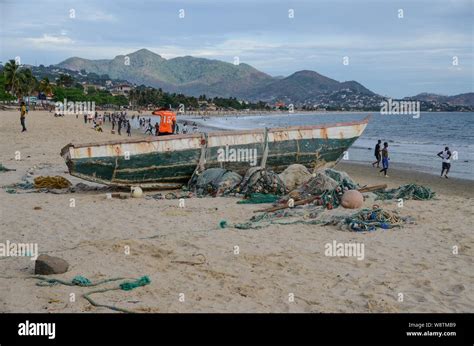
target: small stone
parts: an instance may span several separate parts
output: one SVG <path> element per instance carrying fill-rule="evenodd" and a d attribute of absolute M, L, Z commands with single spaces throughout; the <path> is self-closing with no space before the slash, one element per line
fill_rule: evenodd
<path fill-rule="evenodd" d="M 63 260 L 62 258 L 50 256 L 45 254 L 42 254 L 36 259 L 35 264 L 35 274 L 44 275 L 56 274 L 60 274 L 65 273 L 68 269 L 69 265 L 67 261 Z"/>

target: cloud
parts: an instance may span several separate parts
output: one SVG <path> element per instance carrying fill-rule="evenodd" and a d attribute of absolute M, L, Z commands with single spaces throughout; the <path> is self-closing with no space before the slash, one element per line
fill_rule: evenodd
<path fill-rule="evenodd" d="M 58 36 L 46 34 L 42 34 L 44 35 L 42 37 L 32 38 L 26 38 L 25 40 L 29 43 L 40 46 L 47 45 L 58 46 L 69 45 L 75 42 L 70 38 L 69 37 L 64 35 Z"/>
<path fill-rule="evenodd" d="M 472 0 L 359 0 L 291 0 L 227 0 L 174 0 L 144 1 L 120 0 L 95 2 L 89 1 L 63 0 L 59 6 L 56 0 L 43 0 L 36 2 L 21 0 L 0 0 L 0 10 L 5 20 L 0 25 L 0 61 L 20 54 L 24 61 L 55 64 L 73 55 L 91 59 L 109 59 L 118 55 L 131 53 L 141 48 L 147 48 L 167 59 L 187 55 L 231 62 L 236 55 L 241 61 L 273 75 L 287 75 L 302 69 L 311 69 L 339 80 L 358 80 L 372 89 L 391 94 L 395 92 L 415 94 L 424 90 L 411 86 L 410 81 L 419 80 L 438 86 L 439 92 L 452 93 L 456 91 L 444 83 L 449 77 L 458 82 L 457 90 L 472 90 L 472 66 L 474 59 L 472 47 Z M 295 8 L 296 16 L 290 21 L 287 15 L 288 7 Z M 186 19 L 178 19 L 178 8 L 186 8 Z M 397 8 L 405 8 L 405 18 L 401 21 L 397 16 Z M 350 56 L 350 66 L 342 66 L 342 56 Z M 452 67 L 453 56 L 459 57 L 460 67 Z M 70 9 L 75 9 L 75 18 L 70 18 Z M 391 83 L 386 82 L 389 75 Z"/>
<path fill-rule="evenodd" d="M 94 22 L 115 22 L 117 21 L 117 17 L 111 13 L 106 13 L 99 10 L 90 10 L 92 11 L 80 12 L 76 13 L 76 18 L 79 20 Z"/>

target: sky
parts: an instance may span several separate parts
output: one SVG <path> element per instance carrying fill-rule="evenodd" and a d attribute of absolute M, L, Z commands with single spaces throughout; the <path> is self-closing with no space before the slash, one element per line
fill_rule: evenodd
<path fill-rule="evenodd" d="M 473 25 L 474 21 L 473 0 L 210 0 L 74 0 L 0 0 L 0 59 L 2 63 L 18 56 L 22 64 L 45 65 L 56 64 L 72 56 L 93 59 L 108 59 L 146 48 L 167 59 L 187 55 L 232 62 L 235 58 L 273 76 L 287 76 L 299 70 L 312 70 L 339 81 L 355 80 L 378 94 L 393 97 L 411 96 L 423 92 L 451 95 L 474 91 Z"/>

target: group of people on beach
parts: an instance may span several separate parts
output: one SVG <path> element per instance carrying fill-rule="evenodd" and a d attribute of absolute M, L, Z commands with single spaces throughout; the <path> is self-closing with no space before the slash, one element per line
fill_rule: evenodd
<path fill-rule="evenodd" d="M 121 134 L 122 128 L 126 129 L 126 133 L 129 138 L 131 135 L 131 124 L 129 119 L 127 119 L 127 113 L 125 112 L 115 112 L 113 113 L 105 113 L 104 115 L 108 120 L 111 124 L 112 128 L 111 133 L 115 134 L 115 127 L 117 127 L 117 132 L 120 136 Z M 133 121 L 133 116 L 132 119 Z"/>
<path fill-rule="evenodd" d="M 111 133 L 115 135 L 116 131 L 120 136 L 124 128 L 126 130 L 127 136 L 131 136 L 131 131 L 132 123 L 137 122 L 140 130 L 145 134 L 157 136 L 176 134 L 180 134 L 193 133 L 198 131 L 198 127 L 196 123 L 189 124 L 186 122 L 181 126 L 177 123 L 175 114 L 161 114 L 159 122 L 152 123 L 152 118 L 138 115 L 133 115 L 129 118 L 126 111 L 119 112 L 106 112 L 102 115 L 97 112 L 93 115 L 90 113 L 84 114 L 84 123 L 92 123 L 95 130 L 103 133 L 102 126 L 107 121 L 112 125 Z"/>
<path fill-rule="evenodd" d="M 117 127 L 117 131 L 120 136 L 122 129 L 125 129 L 128 136 L 131 136 L 131 128 L 130 121 L 127 119 L 126 112 L 104 112 L 104 114 L 100 114 L 96 111 L 94 114 L 90 113 L 84 113 L 83 118 L 85 124 L 92 123 L 92 127 L 95 131 L 99 132 L 103 132 L 102 125 L 107 121 L 111 124 L 112 128 L 112 133 L 115 133 L 115 127 Z M 78 118 L 78 114 L 76 114 L 76 118 Z"/>
<path fill-rule="evenodd" d="M 383 148 L 380 147 L 382 142 L 380 138 L 375 146 L 374 154 L 376 158 L 376 161 L 372 162 L 372 166 L 375 167 L 380 168 L 380 162 L 382 162 L 382 168 L 378 173 L 383 173 L 385 177 L 388 177 L 387 173 L 389 166 L 389 159 L 390 161 L 388 150 L 388 143 L 386 142 L 383 143 Z M 442 164 L 441 177 L 448 178 L 448 174 L 451 166 L 450 162 L 452 154 L 447 145 L 444 150 L 436 155 L 442 159 Z"/>

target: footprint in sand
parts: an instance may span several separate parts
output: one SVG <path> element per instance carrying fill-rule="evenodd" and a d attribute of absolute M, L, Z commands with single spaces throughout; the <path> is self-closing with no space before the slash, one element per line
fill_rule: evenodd
<path fill-rule="evenodd" d="M 455 293 L 458 294 L 465 290 L 465 286 L 462 284 L 456 284 L 458 285 L 454 285 L 451 290 Z"/>

